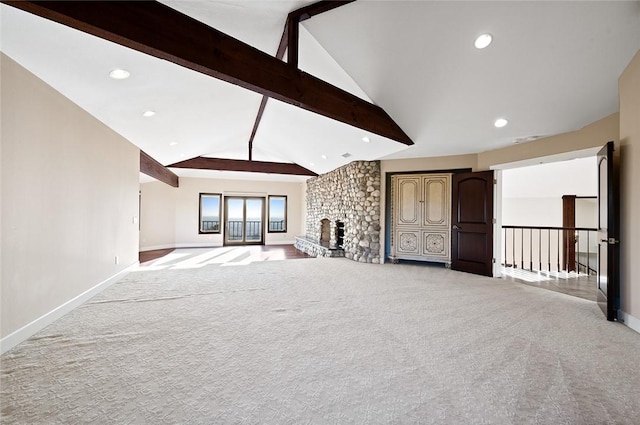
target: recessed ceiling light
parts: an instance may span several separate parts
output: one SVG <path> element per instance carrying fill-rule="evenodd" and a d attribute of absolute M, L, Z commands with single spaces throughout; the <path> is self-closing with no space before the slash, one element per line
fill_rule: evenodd
<path fill-rule="evenodd" d="M 145 117 L 151 117 L 155 115 L 156 113 L 157 112 L 150 110 L 144 111 L 142 115 Z"/>
<path fill-rule="evenodd" d="M 310 166 L 314 166 L 315 164 L 312 162 L 310 162 Z"/>
<path fill-rule="evenodd" d="M 368 137 L 366 136 L 362 138 L 362 141 L 366 143 L 372 142 L 370 141 L 372 140 Z"/>
<path fill-rule="evenodd" d="M 482 34 L 476 38 L 474 44 L 477 49 L 483 49 L 490 45 L 492 41 L 492 37 L 490 34 L 484 33 L 486 34 Z"/>
<path fill-rule="evenodd" d="M 321 158 L 323 159 L 327 159 L 327 156 L 323 154 L 322 156 L 321 154 Z"/>
<path fill-rule="evenodd" d="M 113 79 L 121 80 L 124 79 L 128 78 L 131 74 L 129 72 L 123 69 L 113 69 L 109 74 L 109 76 Z"/>
<path fill-rule="evenodd" d="M 170 142 L 169 144 L 170 146 L 174 146 L 178 145 L 178 142 L 177 142 L 173 141 L 175 142 Z"/>
<path fill-rule="evenodd" d="M 180 156 L 180 157 L 184 157 L 187 155 L 185 153 L 181 153 Z"/>
<path fill-rule="evenodd" d="M 500 128 L 505 127 L 508 123 L 509 122 L 505 119 L 503 118 L 499 118 L 495 120 L 494 125 L 495 127 Z"/>

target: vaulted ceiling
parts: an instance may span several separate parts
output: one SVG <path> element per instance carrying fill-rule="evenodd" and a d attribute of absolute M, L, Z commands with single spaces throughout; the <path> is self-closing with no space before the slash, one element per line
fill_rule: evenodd
<path fill-rule="evenodd" d="M 521 140 L 575 130 L 618 110 L 617 78 L 640 47 L 640 2 L 499 2 L 371 1 L 359 0 L 305 20 L 299 27 L 299 68 L 382 108 L 416 144 L 411 147 L 274 99 L 268 101 L 254 140 L 253 160 L 292 162 L 321 174 L 356 159 L 408 158 L 475 153 L 507 146 Z M 12 8 L 1 5 L 1 50 L 164 165 L 199 156 L 248 160 L 248 143 L 262 97 L 254 92 Z M 304 1 L 250 1 L 170 0 L 163 3 L 270 55 L 275 55 L 288 13 L 314 2 Z M 246 178 L 246 174 L 176 169 L 177 175 Z M 494 43 L 479 51 L 472 42 L 480 33 L 491 33 Z M 115 68 L 127 69 L 132 75 L 126 80 L 111 80 L 108 73 Z M 497 128 L 492 123 L 501 116 L 509 121 L 507 127 Z M 141 115 L 148 110 L 156 112 L 151 118 Z M 302 179 L 298 177 L 270 176 L 279 179 Z"/>

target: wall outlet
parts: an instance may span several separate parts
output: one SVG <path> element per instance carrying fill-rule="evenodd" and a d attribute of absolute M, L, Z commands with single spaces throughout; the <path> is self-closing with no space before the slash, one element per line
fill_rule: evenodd
<path fill-rule="evenodd" d="M 119 262 L 119 258 L 116 254 L 115 259 L 115 264 L 117 265 Z"/>

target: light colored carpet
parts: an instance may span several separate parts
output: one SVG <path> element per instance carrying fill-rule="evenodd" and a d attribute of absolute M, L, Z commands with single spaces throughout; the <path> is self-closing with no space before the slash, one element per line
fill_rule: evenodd
<path fill-rule="evenodd" d="M 606 322 L 595 303 L 525 285 L 419 265 L 366 265 L 343 259 L 304 259 L 253 263 L 232 267 L 210 264 L 203 267 L 172 267 L 135 272 L 2 357 L 2 422 L 28 424 L 73 423 L 184 424 L 640 424 L 640 335 L 622 325 Z"/>

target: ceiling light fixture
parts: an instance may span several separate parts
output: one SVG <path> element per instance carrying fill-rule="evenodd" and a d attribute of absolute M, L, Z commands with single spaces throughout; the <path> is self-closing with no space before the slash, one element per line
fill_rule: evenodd
<path fill-rule="evenodd" d="M 486 33 L 478 36 L 475 41 L 474 46 L 478 49 L 483 49 L 487 47 L 491 44 L 492 40 L 492 36 L 490 34 Z"/>
<path fill-rule="evenodd" d="M 315 164 L 312 162 L 310 162 L 310 166 L 314 166 Z"/>
<path fill-rule="evenodd" d="M 368 137 L 366 136 L 362 138 L 362 141 L 366 143 L 372 142 L 370 141 L 372 140 Z"/>
<path fill-rule="evenodd" d="M 178 145 L 178 142 L 177 142 L 173 141 L 175 142 L 171 142 L 170 141 L 169 146 L 174 146 Z"/>
<path fill-rule="evenodd" d="M 505 127 L 508 123 L 509 122 L 505 119 L 503 118 L 499 118 L 495 120 L 494 125 L 495 127 L 500 128 Z"/>
<path fill-rule="evenodd" d="M 327 159 L 327 156 L 323 154 L 322 156 L 321 154 L 321 158 L 323 159 Z"/>
<path fill-rule="evenodd" d="M 145 117 L 151 117 L 155 115 L 156 113 L 157 112 L 150 110 L 144 111 L 142 115 Z"/>
<path fill-rule="evenodd" d="M 112 79 L 121 80 L 126 79 L 130 76 L 129 72 L 123 69 L 113 69 L 109 74 L 109 75 Z"/>

